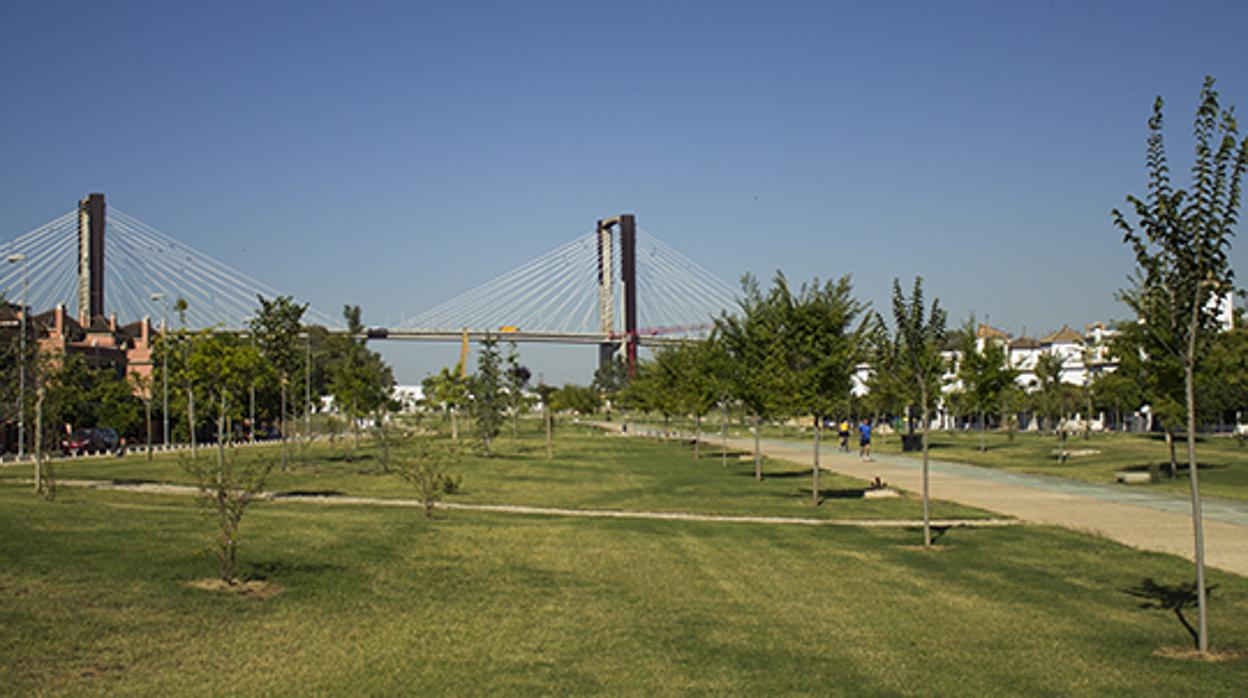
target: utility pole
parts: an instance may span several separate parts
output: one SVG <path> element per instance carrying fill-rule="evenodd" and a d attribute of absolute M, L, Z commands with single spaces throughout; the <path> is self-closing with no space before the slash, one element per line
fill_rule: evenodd
<path fill-rule="evenodd" d="M 27 355 L 26 350 L 26 320 L 28 312 L 27 305 L 27 255 L 23 253 L 16 253 L 7 258 L 8 263 L 20 263 L 22 271 L 22 289 L 20 326 L 19 405 L 19 426 L 18 459 L 23 461 L 25 454 L 25 391 Z"/>
<path fill-rule="evenodd" d="M 168 305 L 164 301 L 166 295 L 162 292 L 158 292 L 151 295 L 151 299 L 156 302 L 160 302 L 162 306 L 162 329 L 161 333 L 162 343 L 162 379 L 163 401 L 162 409 L 164 450 L 168 451 L 170 444 L 168 397 L 168 337 L 167 333 L 168 319 Z"/>
<path fill-rule="evenodd" d="M 310 425 L 312 404 L 311 404 L 310 381 L 310 333 L 305 332 L 305 440 L 311 442 L 311 430 Z"/>
<path fill-rule="evenodd" d="M 249 388 L 249 417 L 248 442 L 254 444 L 255 440 L 255 377 L 253 373 Z M 255 334 L 254 329 L 249 329 L 249 335 L 253 354 L 255 351 Z M 243 319 L 250 327 L 255 318 L 248 317 Z"/>

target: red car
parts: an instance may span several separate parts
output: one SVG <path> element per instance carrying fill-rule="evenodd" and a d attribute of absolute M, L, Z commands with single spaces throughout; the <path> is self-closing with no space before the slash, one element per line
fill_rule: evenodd
<path fill-rule="evenodd" d="M 81 428 L 76 430 L 63 440 L 61 446 L 62 453 L 66 455 L 75 455 L 91 453 L 115 452 L 119 455 L 123 452 L 117 432 L 110 428 Z"/>

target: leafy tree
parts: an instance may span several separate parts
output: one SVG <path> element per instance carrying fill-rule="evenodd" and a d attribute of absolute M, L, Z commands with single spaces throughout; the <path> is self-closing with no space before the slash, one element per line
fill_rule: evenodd
<path fill-rule="evenodd" d="M 258 295 L 259 307 L 250 325 L 261 355 L 274 370 L 279 382 L 281 404 L 279 413 L 281 425 L 280 431 L 282 446 L 282 468 L 287 467 L 287 420 L 289 415 L 287 395 L 289 386 L 293 379 L 304 367 L 304 354 L 298 341 L 302 326 L 302 318 L 308 306 L 295 303 L 291 296 L 280 295 L 271 300 Z M 356 308 L 356 319 L 358 322 L 358 308 Z"/>
<path fill-rule="evenodd" d="M 453 370 L 444 366 L 438 374 L 427 377 L 422 383 L 423 390 L 427 401 L 441 409 L 448 416 L 450 421 L 452 441 L 458 442 L 459 438 L 458 421 L 459 410 L 467 403 L 469 392 L 468 382 L 462 378 L 459 369 Z"/>
<path fill-rule="evenodd" d="M 608 365 L 596 369 L 591 384 L 606 401 L 608 408 L 607 418 L 611 419 L 610 411 L 617 397 L 625 388 L 630 381 L 627 365 L 623 357 L 616 355 Z"/>
<path fill-rule="evenodd" d="M 683 366 L 684 378 L 680 383 L 681 400 L 687 412 L 695 417 L 695 459 L 700 457 L 703 418 L 718 404 L 722 404 L 726 398 L 728 389 L 726 378 L 728 371 L 727 358 L 721 343 L 713 336 L 707 339 L 683 344 L 677 349 L 681 355 L 679 363 Z M 726 423 L 720 427 L 726 429 Z"/>
<path fill-rule="evenodd" d="M 982 343 L 978 341 L 977 328 L 973 317 L 961 330 L 959 341 L 959 357 L 957 376 L 962 384 L 962 391 L 967 406 L 977 414 L 980 434 L 980 452 L 986 451 L 986 413 L 1000 407 L 1002 392 L 1015 383 L 1017 372 L 1009 366 L 1007 347 L 1002 342 L 986 336 Z"/>
<path fill-rule="evenodd" d="M 881 316 L 877 313 L 873 313 L 870 328 L 866 338 L 868 357 L 870 368 L 866 382 L 867 393 L 862 406 L 873 414 L 877 424 L 881 415 L 900 415 L 906 408 L 908 395 L 901 364 L 901 357 L 898 352 L 898 343 L 890 334 Z M 911 434 L 913 431 L 913 420 L 908 424 Z"/>
<path fill-rule="evenodd" d="M 1120 369 L 1116 371 L 1100 373 L 1092 382 L 1095 408 L 1109 411 L 1115 415 L 1115 423 L 1120 429 L 1123 422 L 1123 412 L 1133 411 L 1141 406 L 1144 402 L 1139 382 Z"/>
<path fill-rule="evenodd" d="M 599 391 L 589 386 L 581 386 L 574 384 L 566 384 L 552 395 L 552 406 L 558 410 L 570 410 L 582 415 L 593 415 L 601 406 L 601 397 Z"/>
<path fill-rule="evenodd" d="M 1207 76 L 1201 91 L 1194 124 L 1195 156 L 1191 171 L 1193 191 L 1172 187 L 1163 136 L 1163 101 L 1158 96 L 1149 122 L 1148 159 L 1149 187 L 1145 198 L 1127 196 L 1136 221 L 1132 222 L 1116 208 L 1111 215 L 1134 254 L 1139 274 L 1135 290 L 1123 296 L 1145 325 L 1183 366 L 1187 448 L 1193 514 L 1199 610 L 1199 651 L 1208 652 L 1203 534 L 1196 451 L 1196 369 L 1211 342 L 1217 323 L 1210 301 L 1230 292 L 1233 276 L 1228 255 L 1240 204 L 1243 174 L 1248 167 L 1248 138 L 1240 138 L 1233 110 L 1221 107 L 1213 78 Z"/>
<path fill-rule="evenodd" d="M 1152 416 L 1162 427 L 1169 453 L 1169 476 L 1174 477 L 1177 472 L 1176 437 L 1184 420 L 1184 381 L 1182 364 L 1178 357 L 1167 349 L 1173 338 L 1163 339 L 1166 327 L 1147 327 L 1141 323 L 1129 323 L 1111 343 L 1110 350 L 1118 359 L 1118 373 L 1131 378 L 1140 388 Z M 1125 298 L 1132 291 L 1119 294 Z"/>
<path fill-rule="evenodd" d="M 783 353 L 783 376 L 788 385 L 786 392 L 792 411 L 813 417 L 815 429 L 815 446 L 812 467 L 812 505 L 819 504 L 820 439 L 824 417 L 846 409 L 853 371 L 864 350 L 867 323 L 858 321 L 865 308 L 852 297 L 850 280 L 847 275 L 834 282 L 803 284 L 795 294 L 783 275 L 778 273 L 773 283 L 772 303 L 782 318 L 782 329 L 779 344 Z"/>
<path fill-rule="evenodd" d="M 502 377 L 500 367 L 500 358 L 496 340 L 488 337 L 483 341 L 478 354 L 478 368 L 472 379 L 471 388 L 472 399 L 471 407 L 475 425 L 478 435 L 481 439 L 485 455 L 491 455 L 491 441 L 498 435 L 503 417 Z"/>
<path fill-rule="evenodd" d="M 507 400 L 511 418 L 511 429 L 512 445 L 514 449 L 516 443 L 519 417 L 526 405 L 524 393 L 532 374 L 528 368 L 519 364 L 519 357 L 516 342 L 509 342 L 508 352 L 506 356 L 506 371 L 505 375 L 507 391 Z"/>
<path fill-rule="evenodd" d="M 779 344 L 782 318 L 769 298 L 764 295 L 756 279 L 747 273 L 741 280 L 742 292 L 736 313 L 723 313 L 716 321 L 716 330 L 728 355 L 731 369 L 728 376 L 732 389 L 731 394 L 745 406 L 753 421 L 755 476 L 756 480 L 762 480 L 759 422 L 782 407 L 784 399 L 783 370 L 783 353 Z"/>
<path fill-rule="evenodd" d="M 1062 374 L 1064 367 L 1064 359 L 1058 354 L 1046 351 L 1037 356 L 1034 371 L 1035 376 L 1033 398 L 1037 411 L 1044 416 L 1047 428 L 1051 429 L 1059 441 L 1059 462 L 1064 463 L 1066 458 L 1066 447 L 1067 429 L 1064 421 L 1072 401 L 1073 387 L 1062 382 Z"/>
<path fill-rule="evenodd" d="M 906 377 L 904 384 L 912 399 L 919 405 L 922 421 L 922 489 L 924 528 L 924 546 L 931 547 L 929 499 L 929 442 L 930 414 L 933 398 L 939 394 L 945 363 L 941 350 L 945 342 L 946 312 L 939 307 L 939 299 L 934 299 L 929 309 L 924 302 L 921 277 L 916 277 L 911 296 L 907 299 L 897 278 L 893 283 L 892 306 L 895 323 L 899 357 L 898 366 L 899 372 Z"/>
<path fill-rule="evenodd" d="M 1204 420 L 1222 422 L 1227 414 L 1232 417 L 1248 407 L 1248 329 L 1240 326 L 1228 331 L 1219 333 L 1213 342 L 1196 375 L 1197 411 Z"/>
<path fill-rule="evenodd" d="M 354 438 L 354 449 L 358 452 L 360 436 L 360 422 L 367 417 L 393 407 L 391 403 L 394 381 L 392 370 L 377 353 L 368 349 L 363 338 L 364 331 L 359 306 L 344 306 L 344 316 L 348 325 L 348 336 L 337 338 L 329 371 L 329 388 L 338 409 L 346 414 L 351 421 Z"/>

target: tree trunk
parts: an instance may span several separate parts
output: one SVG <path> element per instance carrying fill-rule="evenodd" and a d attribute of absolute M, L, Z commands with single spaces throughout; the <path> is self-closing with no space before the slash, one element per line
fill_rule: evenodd
<path fill-rule="evenodd" d="M 42 466 L 43 452 L 43 431 L 42 418 L 44 393 L 41 387 L 37 392 L 34 441 L 34 491 L 36 495 L 44 495 L 44 475 Z"/>
<path fill-rule="evenodd" d="M 759 425 L 759 418 L 758 414 L 753 414 L 754 451 L 755 473 L 755 480 L 761 482 L 762 476 Z"/>
<path fill-rule="evenodd" d="M 1091 420 L 1093 405 L 1090 395 L 1087 400 L 1087 411 L 1084 422 L 1084 440 L 1090 440 L 1091 432 Z"/>
<path fill-rule="evenodd" d="M 151 399 L 149 398 L 145 403 L 146 425 L 146 446 L 147 460 L 150 461 L 153 459 L 152 441 L 152 418 Z"/>
<path fill-rule="evenodd" d="M 727 426 L 728 412 L 727 403 L 722 404 L 721 421 L 721 466 L 726 467 L 727 463 Z"/>
<path fill-rule="evenodd" d="M 985 411 L 981 408 L 979 412 L 980 448 L 979 449 L 981 453 L 986 452 L 986 428 Z"/>
<path fill-rule="evenodd" d="M 281 467 L 284 472 L 288 467 L 287 438 L 287 388 L 285 378 L 282 378 L 280 388 L 280 419 L 281 457 Z"/>
<path fill-rule="evenodd" d="M 457 411 L 454 405 L 449 408 L 450 413 L 452 436 L 452 440 L 457 443 L 459 439 L 457 420 Z"/>
<path fill-rule="evenodd" d="M 355 402 L 353 400 L 351 407 L 350 417 L 352 422 L 353 444 L 353 457 L 358 455 L 360 444 L 360 433 L 359 420 L 357 416 L 357 407 Z"/>
<path fill-rule="evenodd" d="M 922 498 L 924 547 L 931 547 L 930 513 L 929 500 L 929 436 L 930 424 L 928 400 L 926 389 L 921 392 L 922 404 L 922 449 L 923 453 L 922 474 Z"/>
<path fill-rule="evenodd" d="M 700 413 L 695 416 L 695 438 L 694 442 L 695 450 L 695 460 L 700 459 L 701 422 L 702 416 Z"/>
<path fill-rule="evenodd" d="M 812 506 L 818 506 L 820 494 L 820 452 L 821 442 L 822 420 L 821 416 L 816 415 L 815 419 L 814 434 L 814 444 L 812 478 Z"/>
<path fill-rule="evenodd" d="M 194 397 L 193 386 L 188 384 L 187 390 L 188 396 L 188 424 L 191 449 L 193 458 L 197 457 L 197 447 L 194 412 Z"/>
<path fill-rule="evenodd" d="M 546 457 L 548 460 L 553 458 L 552 429 L 552 421 L 549 406 L 544 403 L 543 406 L 545 430 L 545 435 Z"/>
<path fill-rule="evenodd" d="M 1168 428 L 1165 431 L 1165 440 L 1168 448 L 1169 456 L 1169 475 L 1172 479 L 1176 477 L 1177 471 L 1176 446 L 1173 431 Z"/>
<path fill-rule="evenodd" d="M 1198 467 L 1195 441 L 1196 419 L 1196 410 L 1194 388 L 1194 370 L 1196 317 L 1194 313 L 1189 342 L 1189 352 L 1185 360 L 1185 394 L 1187 414 L 1187 443 L 1192 511 L 1197 579 L 1198 623 L 1199 634 L 1198 649 L 1202 655 L 1208 652 L 1208 633 L 1204 557 L 1203 519 L 1198 480 Z"/>
<path fill-rule="evenodd" d="M 218 472 L 224 471 L 225 461 L 224 451 L 225 445 L 225 428 L 227 408 L 226 396 L 223 390 L 220 401 L 220 408 L 217 420 L 217 458 Z"/>

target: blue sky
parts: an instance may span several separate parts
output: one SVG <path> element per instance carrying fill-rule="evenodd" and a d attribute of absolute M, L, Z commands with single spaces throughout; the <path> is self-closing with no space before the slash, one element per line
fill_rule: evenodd
<path fill-rule="evenodd" d="M 1248 65 L 1242 37 L 1248 3 L 983 3 L 681 2 L 631 3 L 9 3 L 0 26 L 0 237 L 7 240 L 67 210 L 86 192 L 103 191 L 111 204 L 328 313 L 359 303 L 370 325 L 394 324 L 588 231 L 597 218 L 633 211 L 641 226 L 732 283 L 746 270 L 766 278 L 779 268 L 794 280 L 852 274 L 857 295 L 884 310 L 892 278 L 919 275 L 958 319 L 974 312 L 1009 330 L 1033 333 L 1125 315 L 1113 297 L 1132 265 L 1108 214 L 1128 192 L 1143 192 L 1146 121 L 1155 95 L 1166 97 L 1172 163 L 1184 171 L 1190 151 L 1190 119 L 1203 75 L 1215 75 L 1226 104 L 1248 107 Z M 585 381 L 594 361 L 592 349 L 523 349 L 530 364 L 552 381 Z M 384 350 L 406 382 L 455 360 L 456 347 L 422 344 Z"/>

